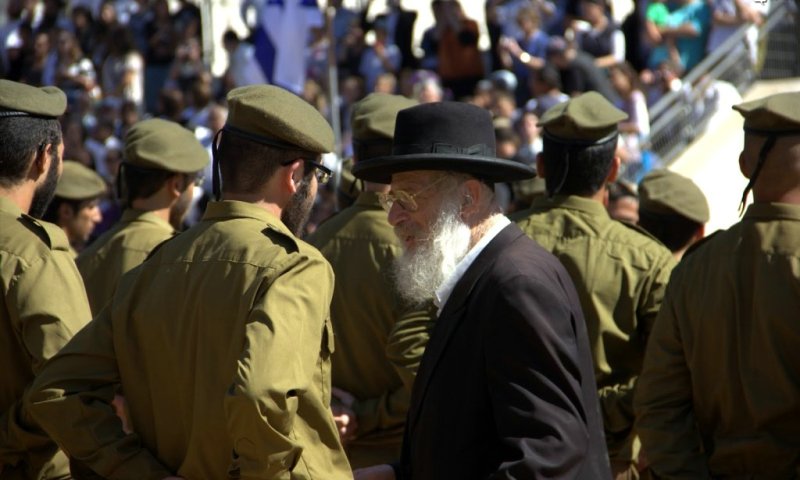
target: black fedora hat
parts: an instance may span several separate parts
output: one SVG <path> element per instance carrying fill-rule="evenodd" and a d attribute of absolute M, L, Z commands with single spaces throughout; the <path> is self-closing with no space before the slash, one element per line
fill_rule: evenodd
<path fill-rule="evenodd" d="M 394 173 L 418 170 L 445 170 L 470 174 L 488 182 L 501 182 L 525 179 L 535 176 L 535 169 L 520 162 L 495 158 L 496 147 L 492 118 L 487 110 L 470 104 L 458 102 L 438 102 L 423 104 L 401 110 L 397 116 L 391 155 L 379 157 L 356 163 L 353 169 L 354 176 L 372 182 L 389 184 Z"/>

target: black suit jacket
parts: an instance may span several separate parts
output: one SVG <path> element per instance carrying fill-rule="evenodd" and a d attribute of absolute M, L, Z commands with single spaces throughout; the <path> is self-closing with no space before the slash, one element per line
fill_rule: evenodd
<path fill-rule="evenodd" d="M 600 416 L 590 350 L 580 303 L 570 278 L 558 260 L 525 235 L 515 224 L 508 225 L 485 247 L 458 282 L 435 325 L 416 377 L 404 438 L 402 459 L 397 472 L 400 478 L 417 480 L 436 479 L 505 478 L 524 479 L 557 478 L 602 480 L 611 478 Z"/>

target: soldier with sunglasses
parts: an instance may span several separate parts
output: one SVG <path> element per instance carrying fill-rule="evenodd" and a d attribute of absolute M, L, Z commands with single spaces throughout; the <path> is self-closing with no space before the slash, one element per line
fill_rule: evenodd
<path fill-rule="evenodd" d="M 229 117 L 214 145 L 215 194 L 222 199 L 210 203 L 201 222 L 159 246 L 142 265 L 123 276 L 109 305 L 45 368 L 40 381 L 31 387 L 30 406 L 34 416 L 68 454 L 105 478 L 165 479 L 173 475 L 188 479 L 265 478 L 343 479 L 352 477 L 330 412 L 330 371 L 334 340 L 328 312 L 334 284 L 331 267 L 317 250 L 296 237 L 315 197 L 319 177 L 328 173 L 319 163 L 320 155 L 333 149 L 333 133 L 326 121 L 313 107 L 291 93 L 275 86 L 260 85 L 237 88 L 228 93 Z M 118 387 L 124 391 L 133 432 L 126 435 L 109 406 Z"/>

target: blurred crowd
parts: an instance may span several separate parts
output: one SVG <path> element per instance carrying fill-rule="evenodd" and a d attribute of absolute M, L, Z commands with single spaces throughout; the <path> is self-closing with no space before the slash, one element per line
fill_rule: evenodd
<path fill-rule="evenodd" d="M 753 26 L 741 48 L 749 49 L 751 62 L 757 62 L 757 29 L 765 17 L 767 5 L 747 0 L 655 0 L 635 2 L 634 10 L 623 17 L 605 0 L 486 0 L 485 28 L 467 16 L 458 0 L 434 0 L 431 4 L 434 21 L 416 46 L 413 33 L 419 12 L 404 9 L 401 0 L 388 0 L 384 11 L 375 12 L 369 1 L 349 9 L 338 0 L 328 2 L 336 10 L 327 36 L 321 11 L 319 24 L 308 31 L 302 96 L 329 119 L 338 111 L 342 134 L 342 155 L 351 156 L 350 107 L 371 92 L 395 93 L 424 102 L 458 99 L 488 109 L 494 117 L 499 156 L 532 164 L 541 147 L 537 120 L 545 110 L 575 94 L 591 90 L 599 92 L 630 116 L 622 125 L 618 152 L 623 161 L 622 181 L 634 184 L 659 161 L 646 147 L 650 126 L 648 109 L 666 93 L 682 89 L 682 77 L 744 24 Z M 200 8 L 191 0 L 8 0 L 5 24 L 0 25 L 0 77 L 38 86 L 55 85 L 67 93 L 69 110 L 62 118 L 65 156 L 97 171 L 113 188 L 127 130 L 141 118 L 158 117 L 176 121 L 192 131 L 209 150 L 214 133 L 223 126 L 227 115 L 224 95 L 234 87 L 266 81 L 255 55 L 255 35 L 240 35 L 229 29 L 219 40 L 228 54 L 228 69 L 216 77 L 203 58 Z M 507 212 L 528 204 L 535 185 L 499 185 L 498 190 Z M 310 229 L 336 209 L 334 189 L 322 190 Z M 112 197 L 102 200 L 103 219 L 94 235 L 100 234 L 118 219 L 121 211 Z M 194 212 L 187 221 L 197 219 L 211 194 L 211 182 L 205 182 L 196 195 Z M 329 94 L 329 53 L 334 53 L 338 76 L 338 95 Z M 488 32 L 489 50 L 480 49 L 480 32 Z M 250 2 L 257 10 L 265 6 Z"/>

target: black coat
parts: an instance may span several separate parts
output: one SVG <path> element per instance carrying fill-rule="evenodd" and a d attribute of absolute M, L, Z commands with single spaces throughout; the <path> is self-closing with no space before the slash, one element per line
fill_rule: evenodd
<path fill-rule="evenodd" d="M 589 345 L 580 303 L 569 276 L 557 259 L 524 234 L 515 224 L 508 225 L 486 246 L 458 282 L 437 321 L 416 377 L 404 438 L 399 478 L 415 480 L 489 478 L 538 479 L 543 478 L 607 480 L 610 475 Z"/>

